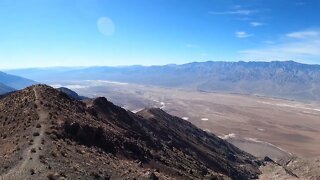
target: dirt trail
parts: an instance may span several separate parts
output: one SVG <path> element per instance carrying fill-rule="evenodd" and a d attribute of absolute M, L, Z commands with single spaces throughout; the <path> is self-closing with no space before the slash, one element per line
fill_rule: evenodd
<path fill-rule="evenodd" d="M 22 155 L 22 160 L 6 174 L 0 175 L 0 180 L 22 180 L 29 179 L 25 177 L 27 177 L 31 175 L 31 171 L 34 170 L 35 174 L 34 173 L 34 178 L 29 178 L 31 179 L 36 179 L 37 177 L 37 173 L 42 171 L 41 170 L 45 167 L 40 163 L 39 158 L 41 151 L 40 149 L 43 148 L 41 142 L 44 136 L 45 131 L 46 127 L 46 122 L 48 117 L 48 113 L 46 113 L 43 109 L 41 104 L 40 101 L 39 95 L 37 91 L 37 87 L 34 87 L 33 89 L 35 96 L 35 103 L 37 106 L 37 113 L 39 117 L 38 123 L 42 126 L 41 127 L 40 129 L 35 127 L 33 132 L 38 132 L 40 136 L 33 136 L 31 133 L 30 137 L 32 137 L 34 141 L 33 140 L 33 145 L 32 145 L 25 150 Z M 35 150 L 35 152 L 31 151 Z"/>

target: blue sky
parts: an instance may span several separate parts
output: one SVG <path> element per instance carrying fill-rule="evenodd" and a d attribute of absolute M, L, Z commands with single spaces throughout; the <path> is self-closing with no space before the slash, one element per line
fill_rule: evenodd
<path fill-rule="evenodd" d="M 18 0 L 0 0 L 0 69 L 35 67 L 62 66 L 83 66 L 104 65 L 111 66 L 140 64 L 145 65 L 168 64 L 175 63 L 179 64 L 195 61 L 237 61 L 241 60 L 251 61 L 292 60 L 307 63 L 320 63 L 320 0 L 314 0 L 158 0 Z"/>

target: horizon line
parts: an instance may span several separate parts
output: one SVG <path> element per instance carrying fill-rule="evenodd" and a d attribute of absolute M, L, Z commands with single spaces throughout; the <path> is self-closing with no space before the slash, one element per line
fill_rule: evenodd
<path fill-rule="evenodd" d="M 291 60 L 280 60 L 262 61 L 252 60 L 247 61 L 243 60 L 235 61 L 226 61 L 216 60 L 218 61 L 213 60 L 210 60 L 206 61 L 194 61 L 183 63 L 178 63 L 158 64 L 154 64 L 150 65 L 142 64 L 120 65 L 101 65 L 77 66 L 49 66 L 29 67 L 9 68 L 0 68 L 0 71 L 11 71 L 18 70 L 37 69 L 43 69 L 41 70 L 49 69 L 66 68 L 66 69 L 70 68 L 79 69 L 89 68 L 96 67 L 111 67 L 115 68 L 128 67 L 136 66 L 145 67 L 162 66 L 183 65 L 195 63 L 206 63 L 210 62 L 223 63 L 238 63 L 242 62 L 249 63 L 262 63 L 281 62 L 292 62 L 300 64 L 309 65 L 320 65 L 320 63 L 312 63 L 302 62 Z"/>

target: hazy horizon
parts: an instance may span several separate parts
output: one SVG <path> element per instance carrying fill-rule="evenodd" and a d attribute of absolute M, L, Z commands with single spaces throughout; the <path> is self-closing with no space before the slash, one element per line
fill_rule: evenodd
<path fill-rule="evenodd" d="M 193 61 L 182 63 L 176 64 L 178 63 L 160 64 L 153 64 L 147 65 L 141 64 L 117 65 L 111 66 L 113 65 L 99 65 L 81 66 L 51 66 L 35 67 L 31 67 L 13 68 L 0 68 L 1 71 L 24 70 L 22 69 L 40 69 L 44 70 L 57 69 L 59 68 L 64 69 L 81 69 L 93 67 L 121 67 L 140 66 L 147 67 L 154 66 L 158 66 L 177 65 L 181 65 L 195 63 L 217 62 L 228 62 L 233 63 L 244 62 L 248 63 L 257 62 L 293 62 L 301 64 L 312 65 L 320 65 L 319 63 L 306 63 L 292 60 L 288 60 L 276 61 L 278 60 L 270 61 L 245 61 L 241 60 L 237 61 L 219 61 L 210 60 L 206 61 Z"/>

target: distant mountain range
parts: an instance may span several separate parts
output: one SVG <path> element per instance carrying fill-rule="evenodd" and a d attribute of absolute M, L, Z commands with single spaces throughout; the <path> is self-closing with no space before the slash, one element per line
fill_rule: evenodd
<path fill-rule="evenodd" d="M 15 90 L 17 90 L 22 89 L 31 85 L 36 84 L 36 82 L 25 78 L 20 77 L 13 75 L 8 74 L 1 72 L 0 73 L 0 94 L 3 94 L 11 92 Z"/>
<path fill-rule="evenodd" d="M 107 67 L 71 68 L 32 69 L 14 70 L 8 72 L 10 73 L 43 82 L 56 82 L 62 80 L 103 80 L 123 82 L 179 88 L 211 92 L 221 92 L 262 95 L 297 100 L 310 101 L 314 100 L 316 101 L 320 100 L 320 65 L 311 65 L 303 64 L 292 61 L 254 62 L 215 62 L 210 61 L 206 62 L 197 62 L 180 65 L 146 66 Z"/>

